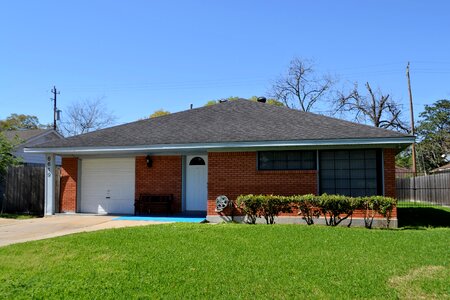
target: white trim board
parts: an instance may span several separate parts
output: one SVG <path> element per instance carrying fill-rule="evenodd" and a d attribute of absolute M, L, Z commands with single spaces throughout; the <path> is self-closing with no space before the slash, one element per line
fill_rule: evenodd
<path fill-rule="evenodd" d="M 407 146 L 415 141 L 415 137 L 403 137 L 399 138 L 380 138 L 356 139 L 311 140 L 285 141 L 240 142 L 212 143 L 176 144 L 149 145 L 131 146 L 70 147 L 52 148 L 25 148 L 23 152 L 32 153 L 51 153 L 63 155 L 79 155 L 83 154 L 87 155 L 104 154 L 144 153 L 149 152 L 175 152 L 198 151 L 230 151 L 228 150 L 240 151 L 252 149 L 253 151 L 261 149 L 289 147 L 324 147 L 335 146 L 384 147 L 391 147 L 397 145 Z"/>

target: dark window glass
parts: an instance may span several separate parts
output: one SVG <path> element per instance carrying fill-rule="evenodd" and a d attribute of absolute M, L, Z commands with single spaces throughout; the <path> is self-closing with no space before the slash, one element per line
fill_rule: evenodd
<path fill-rule="evenodd" d="M 258 169 L 261 170 L 316 170 L 316 151 L 306 151 L 296 150 L 294 151 L 262 151 L 258 153 Z"/>
<path fill-rule="evenodd" d="M 376 149 L 368 149 L 366 150 L 341 150 L 331 151 L 325 150 L 319 152 L 319 173 L 320 193 L 337 194 L 351 196 L 359 196 L 380 195 L 382 192 L 381 173 L 381 151 Z"/>
<path fill-rule="evenodd" d="M 195 157 L 193 158 L 192 158 L 189 164 L 190 165 L 205 165 L 205 161 L 200 157 Z"/>

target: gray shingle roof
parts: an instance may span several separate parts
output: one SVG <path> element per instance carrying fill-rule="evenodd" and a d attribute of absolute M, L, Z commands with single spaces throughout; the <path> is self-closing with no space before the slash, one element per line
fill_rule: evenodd
<path fill-rule="evenodd" d="M 3 132 L 5 136 L 8 140 L 12 140 L 16 138 L 16 137 L 20 139 L 20 140 L 27 141 L 30 139 L 38 136 L 53 130 L 54 129 L 29 129 L 25 130 L 11 130 L 5 131 Z"/>
<path fill-rule="evenodd" d="M 142 120 L 108 128 L 58 141 L 42 144 L 36 147 L 43 148 L 76 147 L 132 146 L 148 145 L 205 143 L 238 142 L 287 141 L 374 138 L 390 138 L 409 137 L 407 135 L 392 131 L 359 124 L 324 116 L 247 100 L 237 100 L 189 110 L 155 118 Z"/>

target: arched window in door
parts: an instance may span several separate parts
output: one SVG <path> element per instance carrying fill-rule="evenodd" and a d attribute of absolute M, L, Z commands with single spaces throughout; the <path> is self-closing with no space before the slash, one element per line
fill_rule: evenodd
<path fill-rule="evenodd" d="M 205 165 L 205 162 L 203 158 L 199 157 L 195 157 L 191 159 L 189 165 Z"/>

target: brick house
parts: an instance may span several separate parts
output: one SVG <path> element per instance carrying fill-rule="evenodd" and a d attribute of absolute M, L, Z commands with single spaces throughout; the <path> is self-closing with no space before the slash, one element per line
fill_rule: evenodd
<path fill-rule="evenodd" d="M 53 176 L 55 155 L 62 155 L 62 167 L 60 212 L 86 213 L 133 214 L 135 201 L 142 194 L 173 194 L 172 211 L 181 213 L 200 212 L 213 222 L 229 217 L 225 214 L 216 212 L 216 198 L 222 194 L 233 200 L 240 194 L 272 194 L 287 195 L 313 193 L 318 194 L 324 193 L 356 196 L 371 195 L 383 195 L 395 197 L 395 154 L 415 141 L 413 136 L 378 128 L 259 102 L 237 100 L 211 106 L 188 110 L 157 118 L 142 120 L 52 142 L 25 149 L 31 153 L 45 153 L 47 158 L 46 214 L 55 214 Z M 296 222 L 300 219 L 297 215 L 280 217 L 280 221 Z"/>

